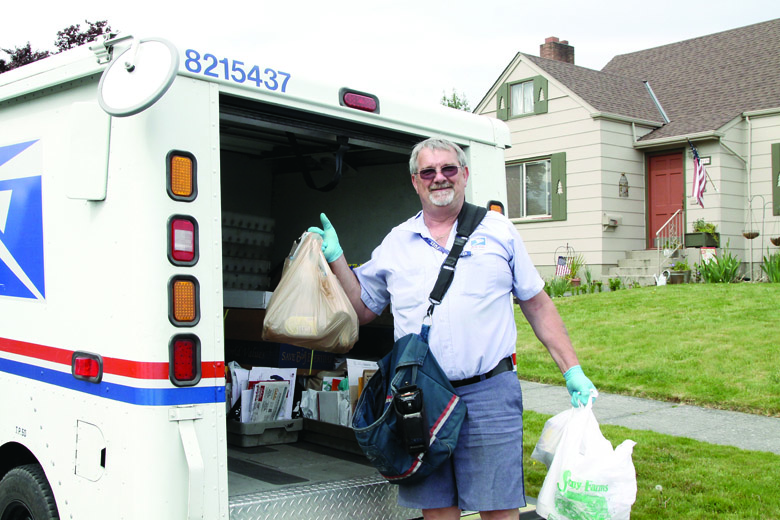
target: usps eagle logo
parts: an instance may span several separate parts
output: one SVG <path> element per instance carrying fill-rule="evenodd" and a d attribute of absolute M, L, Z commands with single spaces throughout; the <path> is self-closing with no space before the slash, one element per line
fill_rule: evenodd
<path fill-rule="evenodd" d="M 34 140 L 0 147 L 0 297 L 15 297 L 41 300 L 45 299 L 42 202 L 42 161 L 41 146 L 38 140 Z"/>
<path fill-rule="evenodd" d="M 486 245 L 486 238 L 484 237 L 476 237 L 478 238 L 473 238 L 471 241 L 471 249 L 474 250 L 481 250 L 485 249 Z"/>

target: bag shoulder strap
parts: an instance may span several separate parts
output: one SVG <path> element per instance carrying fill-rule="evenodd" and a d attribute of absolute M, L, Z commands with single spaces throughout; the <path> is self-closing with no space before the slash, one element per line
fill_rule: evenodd
<path fill-rule="evenodd" d="M 439 275 L 429 298 L 431 305 L 428 310 L 428 316 L 432 315 L 434 306 L 440 304 L 453 279 L 455 268 L 461 253 L 469 237 L 483 219 L 487 212 L 486 208 L 477 206 L 464 201 L 464 203 L 458 216 L 458 224 L 453 245 L 448 256 L 443 263 L 440 270 Z"/>

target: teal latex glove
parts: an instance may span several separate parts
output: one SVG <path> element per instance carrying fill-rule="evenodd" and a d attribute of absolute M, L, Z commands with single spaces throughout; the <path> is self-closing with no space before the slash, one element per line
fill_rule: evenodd
<path fill-rule="evenodd" d="M 591 394 L 591 389 L 593 392 L 593 400 L 594 402 L 598 394 L 595 387 L 588 377 L 586 377 L 580 365 L 575 365 L 564 373 L 567 389 L 570 393 L 572 406 L 577 407 L 587 405 L 588 399 Z"/>
<path fill-rule="evenodd" d="M 321 213 L 320 217 L 323 228 L 311 227 L 307 230 L 310 232 L 316 233 L 322 236 L 322 250 L 326 260 L 329 264 L 333 262 L 343 255 L 343 251 L 340 245 L 336 231 L 324 213 Z"/>

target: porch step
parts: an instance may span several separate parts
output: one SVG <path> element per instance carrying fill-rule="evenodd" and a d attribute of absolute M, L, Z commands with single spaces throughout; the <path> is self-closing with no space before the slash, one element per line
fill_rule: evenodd
<path fill-rule="evenodd" d="M 635 251 L 627 251 L 625 259 L 619 259 L 617 267 L 611 268 L 609 274 L 610 278 L 621 278 L 625 285 L 631 285 L 637 283 L 641 286 L 655 285 L 655 276 L 659 270 L 659 256 L 657 250 L 639 250 Z M 662 270 L 667 268 L 673 260 L 667 259 L 662 254 L 660 258 Z"/>

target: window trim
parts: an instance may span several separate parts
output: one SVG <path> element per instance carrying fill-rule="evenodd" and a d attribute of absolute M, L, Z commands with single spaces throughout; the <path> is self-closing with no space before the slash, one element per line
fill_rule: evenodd
<path fill-rule="evenodd" d="M 508 161 L 505 165 L 505 183 L 508 182 L 506 176 L 506 168 L 512 166 L 545 160 L 550 160 L 551 215 L 547 216 L 515 217 L 510 217 L 511 221 L 516 224 L 526 224 L 544 222 L 554 222 L 567 220 L 567 209 L 566 152 L 557 152 L 551 154 Z M 509 209 L 507 206 L 507 215 L 509 215 Z"/>
<path fill-rule="evenodd" d="M 499 86 L 496 97 L 497 109 L 497 118 L 506 121 L 506 120 L 517 119 L 542 114 L 548 112 L 549 87 L 549 83 L 546 77 L 539 75 L 514 81 L 506 82 Z M 534 106 L 533 111 L 514 115 L 512 113 L 511 90 L 514 85 L 531 82 L 533 80 L 533 96 Z"/>

